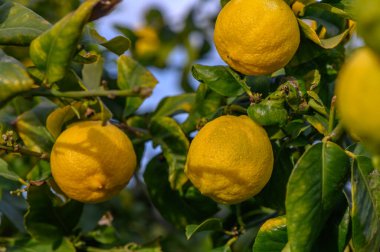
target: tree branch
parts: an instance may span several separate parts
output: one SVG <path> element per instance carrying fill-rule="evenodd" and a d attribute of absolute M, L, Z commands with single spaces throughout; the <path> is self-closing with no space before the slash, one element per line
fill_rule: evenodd
<path fill-rule="evenodd" d="M 23 154 L 36 157 L 40 159 L 47 160 L 49 160 L 49 154 L 47 153 L 42 153 L 33 151 L 25 148 L 18 145 L 14 146 L 8 146 L 0 145 L 0 150 L 5 150 L 6 152 L 17 153 Z"/>

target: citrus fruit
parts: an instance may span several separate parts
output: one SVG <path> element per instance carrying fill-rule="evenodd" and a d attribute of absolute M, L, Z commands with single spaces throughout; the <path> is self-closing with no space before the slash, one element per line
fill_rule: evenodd
<path fill-rule="evenodd" d="M 378 53 L 380 53 L 380 14 L 379 16 L 380 10 L 380 2 L 371 0 L 361 0 L 359 1 L 354 1 L 354 8 L 355 16 L 357 23 L 358 34 L 361 36 L 369 47 Z"/>
<path fill-rule="evenodd" d="M 135 32 L 138 39 L 137 40 L 135 46 L 135 51 L 138 57 L 148 57 L 153 56 L 159 52 L 160 46 L 160 40 L 158 36 L 156 31 L 151 27 L 142 27 Z"/>
<path fill-rule="evenodd" d="M 53 147 L 51 155 L 51 168 L 52 174 L 59 188 L 69 197 L 78 201 L 92 203 L 104 201 L 112 197 L 125 187 L 132 176 L 136 166 L 136 156 L 131 142 L 127 135 L 115 126 L 111 124 L 104 125 L 99 121 L 87 121 L 74 124 L 59 135 Z"/>
<path fill-rule="evenodd" d="M 225 204 L 232 204 L 241 202 L 259 193 L 267 183 L 271 175 L 273 167 L 273 154 L 270 141 L 265 130 L 259 125 L 246 116 L 234 116 L 226 115 L 218 118 L 208 123 L 200 130 L 191 143 L 189 150 L 186 164 L 185 173 L 194 185 L 203 194 L 218 202 Z"/>
<path fill-rule="evenodd" d="M 234 69 L 246 75 L 260 75 L 272 73 L 282 68 L 291 60 L 299 45 L 300 41 L 300 33 L 296 17 L 288 5 L 282 0 L 230 0 L 223 8 L 217 17 L 214 34 L 214 40 L 217 51 L 223 60 Z"/>
<path fill-rule="evenodd" d="M 338 76 L 336 85 L 337 107 L 340 118 L 347 131 L 358 138 L 373 151 L 380 152 L 380 109 L 380 57 L 368 48 L 361 48 L 354 53 L 343 66 Z"/>

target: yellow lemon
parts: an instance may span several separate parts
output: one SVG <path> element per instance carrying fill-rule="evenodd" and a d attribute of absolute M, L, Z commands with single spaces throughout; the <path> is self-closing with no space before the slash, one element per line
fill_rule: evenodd
<path fill-rule="evenodd" d="M 158 36 L 156 31 L 151 27 L 145 27 L 138 29 L 135 33 L 138 38 L 135 44 L 135 51 L 138 57 L 148 57 L 153 56 L 158 53 L 158 52 L 160 48 L 160 40 Z"/>
<path fill-rule="evenodd" d="M 226 115 L 218 118 L 208 123 L 200 130 L 191 143 L 187 159 L 185 171 L 188 177 L 194 185 L 203 194 L 210 197 L 215 201 L 226 204 L 233 204 L 241 202 L 259 193 L 270 179 L 273 167 L 273 153 L 270 141 L 265 130 L 259 125 L 246 116 L 234 116 Z"/>
<path fill-rule="evenodd" d="M 224 7 L 219 14 L 216 21 L 214 36 L 214 41 L 218 52 L 223 60 L 234 69 L 246 75 L 259 75 L 272 73 L 282 68 L 291 60 L 298 48 L 300 41 L 300 34 L 297 20 L 294 14 L 288 5 L 282 0 L 230 0 Z"/>
<path fill-rule="evenodd" d="M 373 151 L 380 152 L 380 102 L 380 57 L 368 48 L 361 48 L 354 53 L 343 66 L 338 76 L 336 85 L 337 107 L 341 121 L 349 132 L 358 138 Z"/>
<path fill-rule="evenodd" d="M 101 122 L 97 121 L 87 121 L 74 124 L 63 132 L 57 139 L 53 147 L 51 155 L 51 168 L 52 174 L 59 188 L 69 197 L 79 201 L 92 203 L 104 201 L 112 197 L 125 187 L 132 176 L 136 166 L 136 156 L 131 142 L 127 135 L 125 134 L 115 126 L 110 124 L 103 126 Z"/>

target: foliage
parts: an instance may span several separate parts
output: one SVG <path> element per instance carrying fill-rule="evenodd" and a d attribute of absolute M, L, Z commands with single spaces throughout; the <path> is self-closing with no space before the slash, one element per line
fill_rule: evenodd
<path fill-rule="evenodd" d="M 107 14 L 117 6 L 118 0 L 56 1 L 0 1 L 0 183 L 0 250 L 19 251 L 215 251 L 348 251 L 378 251 L 380 247 L 380 198 L 379 171 L 374 165 L 376 160 L 342 128 L 335 110 L 334 83 L 346 55 L 345 45 L 351 41 L 355 27 L 351 0 L 286 1 L 297 15 L 301 36 L 301 44 L 295 56 L 284 69 L 267 76 L 244 76 L 225 66 L 206 66 L 194 61 L 205 58 L 210 51 L 212 42 L 209 35 L 213 28 L 215 17 L 210 15 L 205 22 L 198 22 L 197 17 L 202 4 L 191 9 L 181 29 L 172 29 L 158 8 L 147 10 L 145 27 L 150 27 L 150 32 L 146 33 L 117 24 L 120 35 L 110 40 L 101 36 L 91 22 Z M 187 179 L 183 172 L 188 149 L 194 133 L 207 122 L 223 114 L 247 115 L 265 127 L 271 139 L 275 157 L 274 171 L 268 184 L 260 194 L 238 205 L 219 205 L 201 194 Z M 147 144 L 160 146 L 160 153 L 139 169 L 129 187 L 107 202 L 96 204 L 84 204 L 65 198 L 50 175 L 49 154 L 56 138 L 71 122 L 87 120 L 110 121 L 125 131 L 132 140 L 140 164 Z M 179 68 L 182 74 L 178 83 L 184 94 L 163 99 L 155 110 L 143 113 L 137 110 L 158 84 L 149 67 L 172 69 L 170 57 L 179 47 L 186 51 L 187 59 Z M 178 121 L 176 115 L 183 113 L 188 115 L 186 121 Z M 111 71 L 116 56 L 117 74 Z M 272 225 L 261 225 L 268 220 L 274 220 Z M 193 44 L 194 33 L 201 39 Z M 142 53 L 141 48 L 147 48 L 147 53 Z M 194 79 L 199 82 L 194 90 Z M 222 0 L 221 6 L 229 1 Z"/>

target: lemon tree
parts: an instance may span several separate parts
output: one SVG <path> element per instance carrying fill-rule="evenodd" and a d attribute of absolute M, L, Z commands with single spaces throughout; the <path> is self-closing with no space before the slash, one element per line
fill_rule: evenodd
<path fill-rule="evenodd" d="M 216 13 L 207 11 L 212 1 L 198 1 L 176 24 L 158 7 L 148 6 L 142 22 L 130 27 L 119 22 L 114 26 L 118 34 L 110 39 L 99 33 L 96 24 L 119 7 L 119 0 L 39 0 L 0 0 L 0 251 L 125 251 L 148 252 L 226 251 L 249 252 L 380 251 L 379 103 L 380 57 L 378 47 L 378 20 L 380 15 L 377 1 L 321 0 L 221 0 Z M 161 76 L 152 74 L 151 70 L 175 76 L 180 94 L 163 98 L 156 107 L 144 111 L 144 101 L 160 90 L 155 85 L 166 85 Z M 224 64 L 214 66 L 210 59 L 211 53 L 217 53 Z M 173 63 L 179 51 L 186 57 Z"/>

